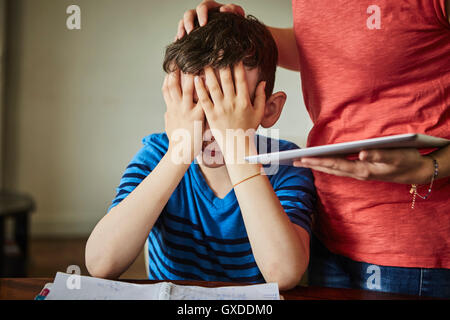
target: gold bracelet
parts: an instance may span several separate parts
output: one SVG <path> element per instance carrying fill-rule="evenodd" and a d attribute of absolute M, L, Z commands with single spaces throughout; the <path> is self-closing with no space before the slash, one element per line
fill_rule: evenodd
<path fill-rule="evenodd" d="M 415 208 L 416 196 L 418 196 L 423 199 L 425 200 L 430 196 L 432 189 L 433 183 L 436 178 L 438 175 L 439 169 L 437 161 L 432 155 L 428 155 L 433 161 L 434 170 L 428 190 L 427 194 L 423 196 L 418 193 L 417 191 L 417 187 L 416 183 L 411 185 L 410 193 L 413 195 L 411 207 L 413 209 Z"/>
<path fill-rule="evenodd" d="M 237 183 L 233 185 L 233 189 L 238 185 L 246 181 L 259 175 L 261 175 L 261 172 L 258 172 L 258 173 L 248 177 Z"/>

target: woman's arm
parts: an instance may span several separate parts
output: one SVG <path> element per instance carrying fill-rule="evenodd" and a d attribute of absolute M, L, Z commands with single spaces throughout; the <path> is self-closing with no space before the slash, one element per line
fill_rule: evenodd
<path fill-rule="evenodd" d="M 300 71 L 300 66 L 298 50 L 295 35 L 293 28 L 282 29 L 280 28 L 268 27 L 277 45 L 278 51 L 278 66 L 294 71 Z"/>
<path fill-rule="evenodd" d="M 450 145 L 448 146 L 443 148 L 439 150 L 432 153 L 431 155 L 435 158 L 438 163 L 439 167 L 439 173 L 437 177 L 437 179 L 448 177 L 450 176 Z"/>

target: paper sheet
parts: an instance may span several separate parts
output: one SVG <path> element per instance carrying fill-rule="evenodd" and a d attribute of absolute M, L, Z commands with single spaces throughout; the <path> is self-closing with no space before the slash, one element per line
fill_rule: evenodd
<path fill-rule="evenodd" d="M 277 283 L 272 283 L 242 286 L 235 286 L 208 288 L 197 286 L 190 286 L 178 285 L 168 282 L 162 282 L 154 284 L 135 284 L 118 281 L 108 280 L 84 276 L 74 275 L 58 272 L 50 289 L 50 291 L 45 300 L 169 300 L 167 299 L 176 300 L 279 300 L 280 297 Z"/>
<path fill-rule="evenodd" d="M 160 292 L 164 293 L 166 291 L 160 289 L 164 283 L 141 285 L 117 281 L 108 280 L 84 276 L 72 275 L 58 272 L 48 295 L 45 300 L 156 300 L 169 299 L 162 294 L 160 298 Z"/>
<path fill-rule="evenodd" d="M 208 288 L 197 286 L 186 286 L 174 285 L 171 291 L 170 300 L 280 300 L 278 285 L 275 283 L 269 283 L 265 284 L 261 284 L 245 286 L 232 286 L 224 287 Z"/>

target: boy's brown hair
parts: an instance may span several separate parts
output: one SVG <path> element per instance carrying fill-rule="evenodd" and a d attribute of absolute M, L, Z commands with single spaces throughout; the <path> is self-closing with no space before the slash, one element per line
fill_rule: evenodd
<path fill-rule="evenodd" d="M 185 73 L 198 74 L 207 66 L 217 69 L 233 66 L 241 61 L 249 68 L 259 68 L 259 81 L 266 81 L 266 97 L 271 96 L 274 86 L 278 55 L 276 44 L 269 30 L 253 16 L 244 17 L 233 13 L 211 11 L 208 15 L 208 23 L 200 28 L 197 21 L 193 31 L 189 34 L 169 45 L 166 49 L 163 66 L 164 72 L 171 73 L 176 67 Z"/>

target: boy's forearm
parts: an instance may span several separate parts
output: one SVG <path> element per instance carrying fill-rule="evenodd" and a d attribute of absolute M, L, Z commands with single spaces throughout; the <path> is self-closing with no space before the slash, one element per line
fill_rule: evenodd
<path fill-rule="evenodd" d="M 86 265 L 90 273 L 95 276 L 107 278 L 117 278 L 132 264 L 143 248 L 146 239 L 153 226 L 167 202 L 188 168 L 190 164 L 175 164 L 171 158 L 171 151 L 168 151 L 155 168 L 125 199 L 102 218 L 91 234 L 86 246 Z"/>
<path fill-rule="evenodd" d="M 287 216 L 266 175 L 260 175 L 245 181 L 237 185 L 234 190 L 239 203 L 249 239 L 255 259 L 266 281 L 278 282 L 281 288 L 290 288 L 298 282 L 306 269 L 309 258 L 309 236 L 306 231 L 298 231 L 299 227 L 294 226 Z M 261 171 L 261 166 L 257 164 L 226 164 L 233 185 Z"/>

